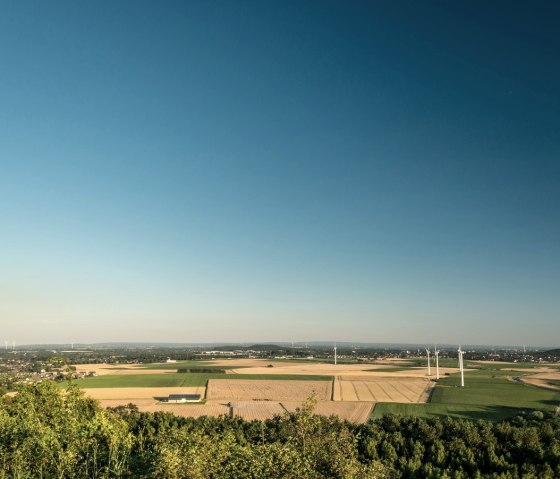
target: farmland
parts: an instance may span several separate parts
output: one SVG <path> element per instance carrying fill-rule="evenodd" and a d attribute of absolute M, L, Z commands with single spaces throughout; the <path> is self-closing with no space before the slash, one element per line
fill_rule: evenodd
<path fill-rule="evenodd" d="M 377 401 L 402 401 L 407 402 L 426 401 L 432 384 L 425 376 L 425 369 L 407 366 L 402 361 L 380 365 L 366 364 L 344 364 L 336 365 L 327 363 L 298 361 L 267 361 L 251 359 L 238 360 L 186 361 L 145 365 L 95 365 L 77 365 L 79 371 L 94 371 L 98 376 L 80 379 L 75 382 L 90 396 L 98 400 L 103 406 L 111 407 L 133 403 L 143 412 L 168 411 L 181 416 L 197 417 L 201 415 L 217 416 L 225 414 L 250 420 L 270 418 L 288 411 L 294 411 L 312 394 L 316 401 L 315 412 L 324 415 L 334 415 L 353 422 L 365 422 Z M 178 393 L 198 393 L 206 400 L 205 404 L 167 404 L 158 402 L 157 397 Z M 185 369 L 195 371 L 204 369 L 206 372 L 176 372 Z M 400 370 L 392 372 L 393 363 Z M 223 373 L 211 373 L 214 368 Z"/>
<path fill-rule="evenodd" d="M 533 377 L 534 372 L 539 371 L 533 364 L 528 365 L 484 363 L 471 362 L 469 366 L 478 368 L 465 371 L 465 388 L 460 387 L 458 374 L 442 378 L 434 389 L 430 402 L 425 404 L 411 404 L 381 403 L 376 405 L 373 417 L 380 417 L 384 414 L 389 413 L 412 415 L 424 417 L 437 416 L 446 416 L 479 419 L 501 420 L 520 413 L 538 410 L 547 410 L 554 411 L 560 404 L 560 392 L 542 389 L 523 383 L 520 379 Z M 554 375 L 559 373 L 551 372 L 547 373 L 536 373 L 537 378 L 540 374 Z"/>
<path fill-rule="evenodd" d="M 287 400 L 304 401 L 314 393 L 317 400 L 322 401 L 330 400 L 332 387 L 330 382 L 322 381 L 305 381 L 305 382 L 290 380 L 260 380 L 220 379 L 209 379 L 207 389 L 207 399 L 234 400 Z"/>
<path fill-rule="evenodd" d="M 330 381 L 331 377 L 318 375 L 267 375 L 263 374 L 255 375 L 246 375 L 238 374 L 234 375 L 205 373 L 179 373 L 169 374 L 131 374 L 109 375 L 80 379 L 76 382 L 80 388 L 105 388 L 152 387 L 192 387 L 205 386 L 209 379 L 232 379 L 273 380 L 280 381 L 284 380 L 305 381 Z"/>
<path fill-rule="evenodd" d="M 554 389 L 559 371 L 531 363 L 503 363 L 466 361 L 465 388 L 459 387 L 457 361 L 449 358 L 440 361 L 440 381 L 428 377 L 424 358 L 361 364 L 339 364 L 298 361 L 271 361 L 256 359 L 226 359 L 211 361 L 186 361 L 145 365 L 125 365 L 121 367 L 97 365 L 98 376 L 76 380 L 77 384 L 104 406 L 135 403 L 141 411 L 170 411 L 182 416 L 219 415 L 225 414 L 250 419 L 262 419 L 293 410 L 313 393 L 317 401 L 315 410 L 318 414 L 329 415 L 333 414 L 350 421 L 363 422 L 370 415 L 377 417 L 389 412 L 408 415 L 498 419 L 507 418 L 524 411 L 553 410 L 560 404 L 560 392 Z M 155 398 L 170 393 L 190 393 L 201 394 L 207 404 L 187 405 L 160 404 Z M 196 372 L 176 372 L 186 368 Z M 550 389 L 536 388 L 535 384 L 545 386 Z"/>
<path fill-rule="evenodd" d="M 390 377 L 383 377 L 337 376 L 334 381 L 334 386 L 333 399 L 336 401 L 360 401 L 383 402 L 394 402 L 405 403 L 426 402 L 428 398 L 430 390 L 435 384 L 425 379 Z"/>

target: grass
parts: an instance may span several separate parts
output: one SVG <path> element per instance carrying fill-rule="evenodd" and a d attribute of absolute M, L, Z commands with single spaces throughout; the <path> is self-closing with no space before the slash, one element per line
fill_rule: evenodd
<path fill-rule="evenodd" d="M 259 380 L 289 380 L 312 381 L 329 381 L 333 378 L 329 376 L 313 375 L 277 375 L 229 374 L 192 373 L 186 373 L 182 374 L 154 374 L 132 375 L 110 375 L 87 378 L 76 380 L 76 384 L 81 388 L 115 388 L 138 387 L 191 387 L 206 386 L 208 379 Z"/>
<path fill-rule="evenodd" d="M 465 387 L 460 387 L 460 377 L 458 373 L 446 376 L 439 380 L 433 392 L 429 404 L 378 403 L 374 409 L 372 417 L 377 418 L 387 413 L 428 417 L 457 417 L 469 419 L 475 419 L 502 420 L 524 412 L 528 412 L 536 410 L 553 410 L 560 405 L 560 392 L 542 389 L 521 383 L 512 379 L 527 373 L 516 371 L 506 371 L 505 369 L 518 368 L 522 369 L 538 367 L 534 363 L 488 364 L 471 363 L 465 365 L 467 369 L 472 366 L 480 368 L 470 371 L 465 371 Z"/>
<path fill-rule="evenodd" d="M 195 368 L 214 369 L 220 369 L 222 370 L 226 367 L 214 365 L 212 362 L 206 361 L 188 360 L 186 361 L 179 361 L 175 363 L 155 363 L 138 365 L 138 369 L 157 370 L 166 370 L 189 369 Z"/>

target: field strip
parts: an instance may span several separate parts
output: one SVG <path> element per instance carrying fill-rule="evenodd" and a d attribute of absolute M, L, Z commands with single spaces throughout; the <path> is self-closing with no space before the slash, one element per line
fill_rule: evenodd
<path fill-rule="evenodd" d="M 402 400 L 404 396 L 406 400 L 406 396 L 400 392 L 392 382 L 388 382 L 387 384 L 387 388 L 393 390 L 395 396 L 391 396 L 393 400 L 393 402 L 407 402 Z"/>
<path fill-rule="evenodd" d="M 384 396 L 388 399 L 386 402 L 394 402 L 390 395 L 382 385 L 381 383 L 376 383 L 379 388 L 382 392 Z"/>
<path fill-rule="evenodd" d="M 418 393 L 412 390 L 412 388 L 406 383 L 402 383 L 402 386 L 400 391 L 403 396 L 406 397 L 409 402 L 417 402 L 418 397 Z"/>
<path fill-rule="evenodd" d="M 351 382 L 351 383 L 354 393 L 356 400 L 359 400 L 359 395 L 354 381 Z"/>
<path fill-rule="evenodd" d="M 358 400 L 361 401 L 372 401 L 373 397 L 369 389 L 364 381 L 360 381 L 356 383 L 356 388 L 358 392 Z"/>
<path fill-rule="evenodd" d="M 371 387 L 371 383 L 367 382 L 365 383 L 371 395 L 372 399 L 374 402 L 378 402 L 378 399 L 373 391 Z"/>

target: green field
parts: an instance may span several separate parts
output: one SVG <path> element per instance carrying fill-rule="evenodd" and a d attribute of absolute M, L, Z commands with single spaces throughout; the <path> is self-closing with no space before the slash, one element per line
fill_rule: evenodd
<path fill-rule="evenodd" d="M 166 370 L 189 369 L 199 368 L 210 369 L 224 369 L 224 366 L 218 366 L 209 361 L 187 360 L 174 363 L 155 363 L 138 365 L 138 369 L 159 370 Z"/>
<path fill-rule="evenodd" d="M 465 387 L 460 387 L 460 374 L 453 374 L 440 379 L 432 394 L 431 401 L 425 404 L 378 403 L 371 415 L 376 418 L 388 413 L 419 416 L 423 417 L 444 416 L 478 419 L 501 420 L 525 412 L 530 412 L 536 410 L 553 410 L 560 405 L 560 393 L 555 391 L 542 389 L 521 383 L 512 379 L 527 373 L 516 371 L 508 371 L 504 369 L 537 367 L 534 363 L 524 364 L 517 363 L 507 364 L 484 364 L 469 362 L 465 367 L 478 367 L 479 369 L 465 372 Z"/>
<path fill-rule="evenodd" d="M 313 375 L 273 375 L 233 374 L 179 373 L 177 374 L 109 375 L 85 378 L 76 380 L 76 384 L 81 388 L 112 388 L 135 387 L 190 387 L 205 386 L 209 379 L 230 379 L 245 380 L 249 379 L 258 380 L 289 380 L 312 381 L 329 381 L 333 378 L 329 376 Z M 61 387 L 66 385 L 66 383 L 61 383 Z"/>

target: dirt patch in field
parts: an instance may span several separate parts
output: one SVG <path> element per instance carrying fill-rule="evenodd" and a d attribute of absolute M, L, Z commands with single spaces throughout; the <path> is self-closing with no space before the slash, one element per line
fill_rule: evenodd
<path fill-rule="evenodd" d="M 209 379 L 207 387 L 207 398 L 232 401 L 243 400 L 268 400 L 275 401 L 289 400 L 302 401 L 309 397 L 314 392 L 318 401 L 330 400 L 332 384 L 330 381 L 300 381 L 278 380 L 244 380 L 222 379 Z"/>

